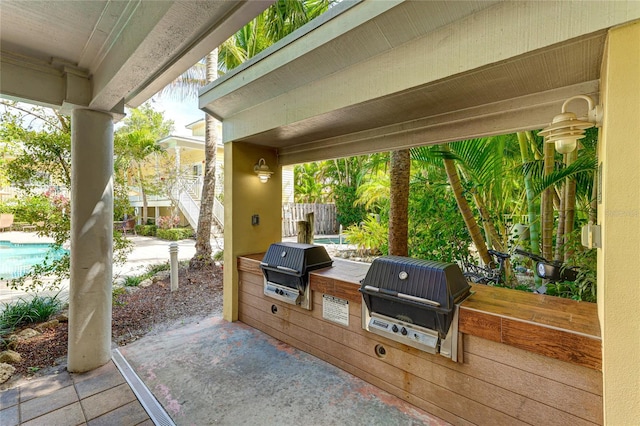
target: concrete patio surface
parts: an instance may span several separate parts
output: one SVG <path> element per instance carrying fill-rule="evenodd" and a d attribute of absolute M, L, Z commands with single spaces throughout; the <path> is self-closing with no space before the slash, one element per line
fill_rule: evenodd
<path fill-rule="evenodd" d="M 209 317 L 199 323 L 148 336 L 118 349 L 177 425 L 409 425 L 443 425 L 447 423 L 352 375 L 317 358 L 296 349 L 240 322 L 230 323 L 218 317 Z"/>

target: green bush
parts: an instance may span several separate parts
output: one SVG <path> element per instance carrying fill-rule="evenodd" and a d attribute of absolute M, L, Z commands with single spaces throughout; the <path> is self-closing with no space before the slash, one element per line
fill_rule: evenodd
<path fill-rule="evenodd" d="M 0 329 L 5 330 L 12 330 L 18 327 L 29 324 L 47 321 L 53 315 L 59 312 L 63 308 L 63 303 L 55 296 L 36 296 L 29 300 L 21 299 L 15 302 L 5 303 L 0 316 Z"/>
<path fill-rule="evenodd" d="M 138 235 L 145 236 L 156 236 L 157 230 L 157 226 L 155 225 L 135 225 L 135 230 Z"/>
<path fill-rule="evenodd" d="M 364 206 L 355 204 L 357 199 L 356 188 L 348 186 L 336 186 L 334 190 L 335 203 L 337 212 L 337 221 L 345 227 L 356 225 L 365 220 L 367 213 Z"/>
<path fill-rule="evenodd" d="M 212 257 L 214 261 L 223 261 L 224 257 L 224 251 L 222 250 L 218 250 L 220 251 L 215 252 Z"/>
<path fill-rule="evenodd" d="M 193 231 L 189 228 L 174 228 L 170 229 L 157 229 L 156 236 L 159 238 L 167 240 L 175 241 L 189 238 L 193 235 Z"/>
<path fill-rule="evenodd" d="M 154 265 L 150 265 L 147 267 L 147 271 L 146 276 L 147 274 L 149 278 L 150 277 L 161 271 L 166 271 L 170 270 L 170 263 L 168 262 L 158 264 Z"/>
<path fill-rule="evenodd" d="M 344 235 L 349 243 L 356 244 L 361 255 L 378 255 L 388 252 L 388 225 L 378 222 L 375 217 L 370 216 L 361 225 L 353 225 L 344 230 Z"/>
<path fill-rule="evenodd" d="M 145 279 L 144 276 L 128 276 L 130 277 L 126 277 L 124 284 L 125 287 L 136 287 Z"/>

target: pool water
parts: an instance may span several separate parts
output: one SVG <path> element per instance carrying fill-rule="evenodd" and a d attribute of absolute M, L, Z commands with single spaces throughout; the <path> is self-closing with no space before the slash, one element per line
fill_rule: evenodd
<path fill-rule="evenodd" d="M 0 279 L 6 280 L 18 278 L 29 272 L 34 265 L 42 264 L 46 261 L 50 263 L 51 261 L 57 260 L 69 252 L 63 249 L 54 250 L 52 244 L 38 243 L 13 243 L 6 241 L 0 241 Z"/>
<path fill-rule="evenodd" d="M 340 244 L 340 238 L 338 237 L 323 237 L 321 238 L 314 238 L 314 243 L 321 244 Z M 342 244 L 347 244 L 346 238 L 344 236 L 342 239 Z"/>

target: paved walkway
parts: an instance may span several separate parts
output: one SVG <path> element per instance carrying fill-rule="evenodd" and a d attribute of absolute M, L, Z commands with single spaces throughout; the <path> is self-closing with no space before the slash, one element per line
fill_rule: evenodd
<path fill-rule="evenodd" d="M 114 280 L 119 277 L 143 274 L 148 266 L 168 262 L 169 258 L 169 241 L 148 237 L 130 235 L 126 237 L 133 243 L 133 249 L 124 265 L 114 265 L 113 270 Z M 40 237 L 35 233 L 23 232 L 1 232 L 0 240 L 18 243 L 51 243 L 51 239 Z M 27 297 L 29 293 L 19 290 L 13 290 L 9 288 L 6 281 L 0 280 L 0 305 L 22 297 Z M 178 241 L 178 260 L 188 260 L 192 258 L 195 252 L 195 240 L 189 239 Z M 69 281 L 65 280 L 62 285 L 60 297 L 65 301 L 68 296 L 68 289 Z M 212 241 L 212 248 L 216 251 L 222 248 L 222 241 Z"/>

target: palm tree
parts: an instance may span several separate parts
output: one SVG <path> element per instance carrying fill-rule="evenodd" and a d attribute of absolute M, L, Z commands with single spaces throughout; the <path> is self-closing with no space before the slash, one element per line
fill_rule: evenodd
<path fill-rule="evenodd" d="M 240 30 L 213 52 L 207 56 L 205 61 L 206 79 L 201 79 L 203 67 L 202 63 L 196 64 L 193 69 L 176 80 L 165 93 L 196 95 L 199 88 L 239 65 L 327 10 L 335 0 L 277 0 L 274 4 Z M 212 262 L 210 241 L 211 227 L 211 217 L 215 195 L 215 157 L 217 141 L 214 140 L 215 130 L 214 118 L 207 116 L 205 142 L 205 169 L 201 205 L 196 236 L 196 251 L 189 267 L 197 268 Z"/>
<path fill-rule="evenodd" d="M 208 114 L 205 114 L 205 166 L 202 191 L 195 246 L 196 252 L 190 261 L 189 266 L 193 269 L 200 269 L 213 263 L 211 241 L 211 232 L 216 180 L 216 161 L 217 145 L 216 122 L 214 118 Z M 206 76 L 207 82 L 214 81 L 217 77 L 218 49 L 215 49 L 206 56 Z"/>
<path fill-rule="evenodd" d="M 147 195 L 149 188 L 149 184 L 144 174 L 144 161 L 152 154 L 164 151 L 160 146 L 155 143 L 155 139 L 147 129 L 138 129 L 121 135 L 125 152 L 123 159 L 126 163 L 129 159 L 134 175 L 134 179 L 139 187 L 143 202 L 142 217 L 142 223 L 146 225 L 148 218 L 148 204 Z M 125 171 L 128 167 L 123 168 Z"/>
<path fill-rule="evenodd" d="M 171 133 L 173 126 L 173 121 L 164 119 L 163 114 L 152 109 L 147 103 L 140 107 L 132 110 L 130 114 L 124 121 L 124 126 L 117 131 L 116 135 L 115 150 L 118 156 L 117 165 L 120 170 L 127 170 L 132 164 L 133 179 L 137 182 L 143 201 L 143 223 L 146 224 L 148 217 L 148 206 L 147 195 L 152 186 L 144 174 L 144 163 L 150 155 L 164 151 L 161 147 L 155 143 L 159 139 Z"/>
<path fill-rule="evenodd" d="M 441 149 L 444 154 L 443 159 L 444 166 L 448 180 L 454 194 L 458 207 L 466 225 L 472 240 L 480 258 L 484 264 L 489 265 L 493 262 L 492 258 L 489 256 L 487 247 L 481 231 L 466 198 L 464 196 L 464 192 L 454 160 L 446 157 L 446 153 L 450 153 L 449 145 L 442 145 Z"/>
<path fill-rule="evenodd" d="M 411 162 L 409 149 L 391 151 L 390 160 L 390 197 L 389 220 L 389 255 L 408 256 L 408 217 L 409 189 Z"/>

